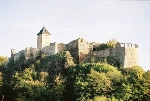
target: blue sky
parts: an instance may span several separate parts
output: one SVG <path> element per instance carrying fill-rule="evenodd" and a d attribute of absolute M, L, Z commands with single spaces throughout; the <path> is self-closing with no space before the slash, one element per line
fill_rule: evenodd
<path fill-rule="evenodd" d="M 150 1 L 111 1 L 89 0 L 0 0 L 0 55 L 10 57 L 10 49 L 13 48 L 17 51 L 23 50 L 27 47 L 36 47 L 37 34 L 44 25 L 52 35 L 51 38 L 51 42 L 60 42 L 67 43 L 80 37 L 85 39 L 89 42 L 96 42 L 103 43 L 108 41 L 111 39 L 116 39 L 120 42 L 134 43 L 139 45 L 139 65 L 145 70 L 149 70 L 150 54 L 150 47 L 149 43 L 150 33 Z"/>

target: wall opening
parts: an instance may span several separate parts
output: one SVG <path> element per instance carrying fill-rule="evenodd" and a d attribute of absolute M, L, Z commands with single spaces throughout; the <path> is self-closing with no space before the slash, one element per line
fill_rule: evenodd
<path fill-rule="evenodd" d="M 93 48 L 93 51 L 96 51 L 96 48 Z"/>

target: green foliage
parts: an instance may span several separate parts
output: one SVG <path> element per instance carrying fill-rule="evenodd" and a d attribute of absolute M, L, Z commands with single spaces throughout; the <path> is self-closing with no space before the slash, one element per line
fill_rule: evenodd
<path fill-rule="evenodd" d="M 125 75 L 129 82 L 136 83 L 136 80 L 138 80 L 142 79 L 144 71 L 141 67 L 137 66 L 133 66 L 135 67 L 127 68 L 123 69 L 123 75 Z"/>
<path fill-rule="evenodd" d="M 121 72 L 117 70 L 118 69 L 112 66 L 107 64 L 93 63 L 92 64 L 88 63 L 86 64 L 81 64 L 74 67 L 72 67 L 68 68 L 68 78 L 67 83 L 70 83 L 69 80 L 74 80 L 73 86 L 74 88 L 73 94 L 71 95 L 77 96 L 77 100 L 83 100 L 83 101 L 88 99 L 92 99 L 96 96 L 100 96 L 104 95 L 106 96 L 110 94 L 113 89 L 113 86 L 115 86 L 116 82 L 119 82 L 121 77 Z M 71 84 L 69 85 L 71 86 Z M 69 87 L 71 88 L 73 87 Z"/>
<path fill-rule="evenodd" d="M 149 70 L 143 74 L 144 82 L 143 84 L 144 88 L 143 86 L 144 92 L 145 97 L 144 95 L 144 97 L 147 101 L 149 97 L 150 100 L 150 71 Z"/>
<path fill-rule="evenodd" d="M 8 60 L 8 57 L 0 56 L 0 69 L 4 63 Z"/>
<path fill-rule="evenodd" d="M 87 79 L 86 80 L 88 83 L 88 87 L 87 88 L 91 87 L 90 92 L 91 90 L 91 94 L 95 95 L 93 96 L 98 95 L 106 95 L 111 89 L 111 82 L 109 78 L 108 79 L 105 73 L 100 73 L 94 70 L 91 70 L 90 74 L 87 75 Z"/>
<path fill-rule="evenodd" d="M 105 50 L 105 49 L 109 48 L 107 44 L 103 43 L 101 44 L 97 47 L 96 46 L 97 50 L 96 48 L 97 51 L 101 50 Z"/>
<path fill-rule="evenodd" d="M 96 61 L 95 57 L 94 56 L 92 57 L 91 58 L 90 62 L 93 63 L 97 62 Z"/>
<path fill-rule="evenodd" d="M 108 64 L 102 63 L 94 63 L 96 64 L 92 64 L 94 69 L 95 70 L 101 73 L 106 73 L 112 71 L 110 72 L 114 72 L 118 71 L 117 68 Z"/>
<path fill-rule="evenodd" d="M 110 48 L 115 48 L 117 44 L 118 43 L 116 39 L 111 39 L 113 40 L 109 40 L 107 43 L 103 43 L 98 46 L 97 46 L 95 50 L 97 51 L 104 50 Z"/>
<path fill-rule="evenodd" d="M 0 74 L 0 94 L 5 96 L 5 101 L 64 101 L 120 101 L 149 101 L 150 97 L 150 71 L 145 72 L 142 68 L 137 66 L 129 68 L 122 68 L 118 69 L 117 67 L 119 67 L 117 63 L 114 59 L 110 57 L 99 59 L 102 63 L 98 63 L 98 58 L 94 57 L 91 58 L 92 63 L 87 63 L 76 65 L 73 63 L 72 58 L 69 52 L 65 51 L 63 52 L 52 56 L 48 56 L 48 57 L 43 54 L 35 59 L 25 60 L 24 56 L 15 62 L 11 57 L 7 64 L 7 68 L 2 68 Z"/>
<path fill-rule="evenodd" d="M 74 65 L 72 58 L 69 52 L 68 51 L 64 51 L 64 52 L 52 56 L 48 56 L 48 57 L 43 54 L 35 59 L 24 60 L 26 59 L 24 57 L 20 57 L 20 59 L 14 62 L 13 58 L 10 58 L 6 68 L 3 69 L 4 77 L 5 75 L 5 80 L 0 82 L 1 85 L 2 83 L 2 94 L 6 95 L 5 96 L 5 100 L 18 101 L 34 101 L 38 100 L 43 101 L 49 100 L 50 101 L 61 101 L 63 97 L 63 95 L 65 91 L 65 87 L 64 82 L 65 84 L 65 78 L 52 75 L 51 76 L 51 71 L 50 71 L 53 64 L 54 63 L 63 63 L 59 65 L 64 69 L 71 65 Z M 9 83 L 8 81 L 9 78 Z M 1 91 L 0 93 L 1 95 Z"/>
<path fill-rule="evenodd" d="M 94 97 L 94 100 L 92 101 L 107 101 L 107 97 L 103 96 L 98 96 Z"/>
<path fill-rule="evenodd" d="M 118 99 L 122 98 L 122 100 L 129 100 L 136 101 L 140 101 L 145 100 L 143 101 L 148 101 L 149 97 L 148 95 L 147 97 L 147 90 L 145 84 L 144 86 L 145 82 L 143 77 L 144 73 L 144 70 L 140 67 L 136 66 L 134 67 L 122 69 L 123 77 L 122 84 L 120 85 L 121 86 L 116 88 L 116 92 L 114 93 L 115 95 Z"/>
<path fill-rule="evenodd" d="M 112 39 L 108 41 L 107 44 L 108 47 L 115 48 L 117 43 L 117 40 L 116 39 Z"/>
<path fill-rule="evenodd" d="M 47 82 L 48 76 L 49 75 L 48 72 L 40 72 L 39 74 L 39 78 L 41 82 Z"/>
<path fill-rule="evenodd" d="M 104 63 L 109 64 L 118 68 L 122 68 L 122 65 L 119 61 L 112 57 L 111 56 L 103 57 L 91 56 L 93 57 L 89 57 L 87 61 L 84 62 L 87 63 Z"/>
<path fill-rule="evenodd" d="M 110 56 L 108 56 L 107 59 L 107 63 L 113 66 L 120 68 L 122 68 L 122 64 L 117 60 L 114 58 Z"/>
<path fill-rule="evenodd" d="M 83 101 L 87 100 L 88 101 L 94 101 L 94 97 L 99 96 L 105 96 L 107 99 L 107 101 L 126 101 L 130 100 L 135 101 L 142 101 L 140 100 L 148 101 L 149 98 L 150 86 L 149 80 L 147 80 L 149 77 L 149 72 L 145 73 L 141 67 L 124 68 L 120 71 L 116 68 L 112 66 L 107 64 L 93 63 L 92 64 L 88 63 L 89 64 L 81 64 L 74 67 L 72 67 L 68 68 L 67 82 L 66 84 L 68 89 L 72 89 L 73 91 L 69 93 L 67 93 L 76 98 L 76 100 Z M 146 79 L 143 78 L 148 78 Z"/>
<path fill-rule="evenodd" d="M 16 94 L 16 100 L 20 101 L 18 100 L 23 100 L 27 101 L 26 100 L 28 101 L 27 99 L 30 98 L 30 99 L 29 101 L 33 101 L 37 100 L 44 101 L 46 96 L 49 96 L 47 95 L 49 91 L 50 92 L 45 85 L 46 84 L 41 83 L 37 81 L 33 82 L 34 81 L 30 82 L 32 81 L 23 81 L 25 82 L 21 81 L 20 83 L 15 85 L 13 91 L 14 89 L 14 91 Z"/>
<path fill-rule="evenodd" d="M 65 90 L 65 87 L 64 82 L 67 80 L 63 79 L 59 78 L 61 77 L 57 77 L 56 79 L 55 77 L 54 83 L 55 85 L 53 87 L 54 93 L 55 91 L 56 101 L 61 101 L 63 97 L 63 94 Z"/>
<path fill-rule="evenodd" d="M 0 73 L 0 88 L 2 86 L 3 82 L 3 75 L 1 71 Z"/>

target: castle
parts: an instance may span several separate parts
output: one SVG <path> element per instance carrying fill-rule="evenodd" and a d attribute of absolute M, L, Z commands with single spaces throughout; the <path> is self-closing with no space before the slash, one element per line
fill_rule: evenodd
<path fill-rule="evenodd" d="M 96 52 L 95 47 L 100 44 L 96 43 L 90 43 L 85 40 L 86 39 L 80 38 L 74 40 L 67 44 L 54 42 L 55 43 L 51 43 L 50 41 L 51 35 L 45 27 L 43 27 L 37 35 L 37 48 L 35 48 L 29 47 L 24 50 L 22 50 L 17 53 L 16 53 L 15 49 L 11 49 L 11 58 L 15 59 L 14 60 L 14 62 L 21 58 L 22 56 L 26 59 L 35 59 L 38 55 L 39 57 L 40 53 L 44 54 L 47 56 L 54 55 L 61 52 L 65 50 L 70 52 L 73 58 L 74 63 L 78 64 L 84 62 L 87 58 L 92 56 L 101 57 L 106 57 L 110 56 L 114 58 L 121 63 L 123 67 L 128 67 L 137 66 L 138 64 L 138 46 L 137 44 L 125 43 L 118 43 L 115 48 L 110 48 L 103 50 L 97 51 Z"/>

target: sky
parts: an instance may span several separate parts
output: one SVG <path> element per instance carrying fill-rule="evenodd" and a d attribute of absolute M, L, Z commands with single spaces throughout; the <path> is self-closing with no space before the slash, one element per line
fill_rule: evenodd
<path fill-rule="evenodd" d="M 149 43 L 150 33 L 150 1 L 143 1 L 137 0 L 131 1 L 127 0 L 121 1 L 117 0 L 113 1 L 109 0 L 105 1 L 97 0 L 0 0 L 0 56 L 6 56 L 10 57 L 11 53 L 11 48 L 15 48 L 17 52 L 24 49 L 28 47 L 32 47 L 36 48 L 37 44 L 37 33 L 41 30 L 44 25 L 51 34 L 51 42 L 56 42 L 67 43 L 78 38 L 83 38 L 89 42 L 93 42 L 104 43 L 111 39 L 115 39 L 122 43 L 131 43 L 138 44 L 139 48 L 138 49 L 139 55 L 138 53 L 138 58 L 139 64 L 145 71 L 150 70 L 149 64 L 150 62 L 150 47 Z"/>

